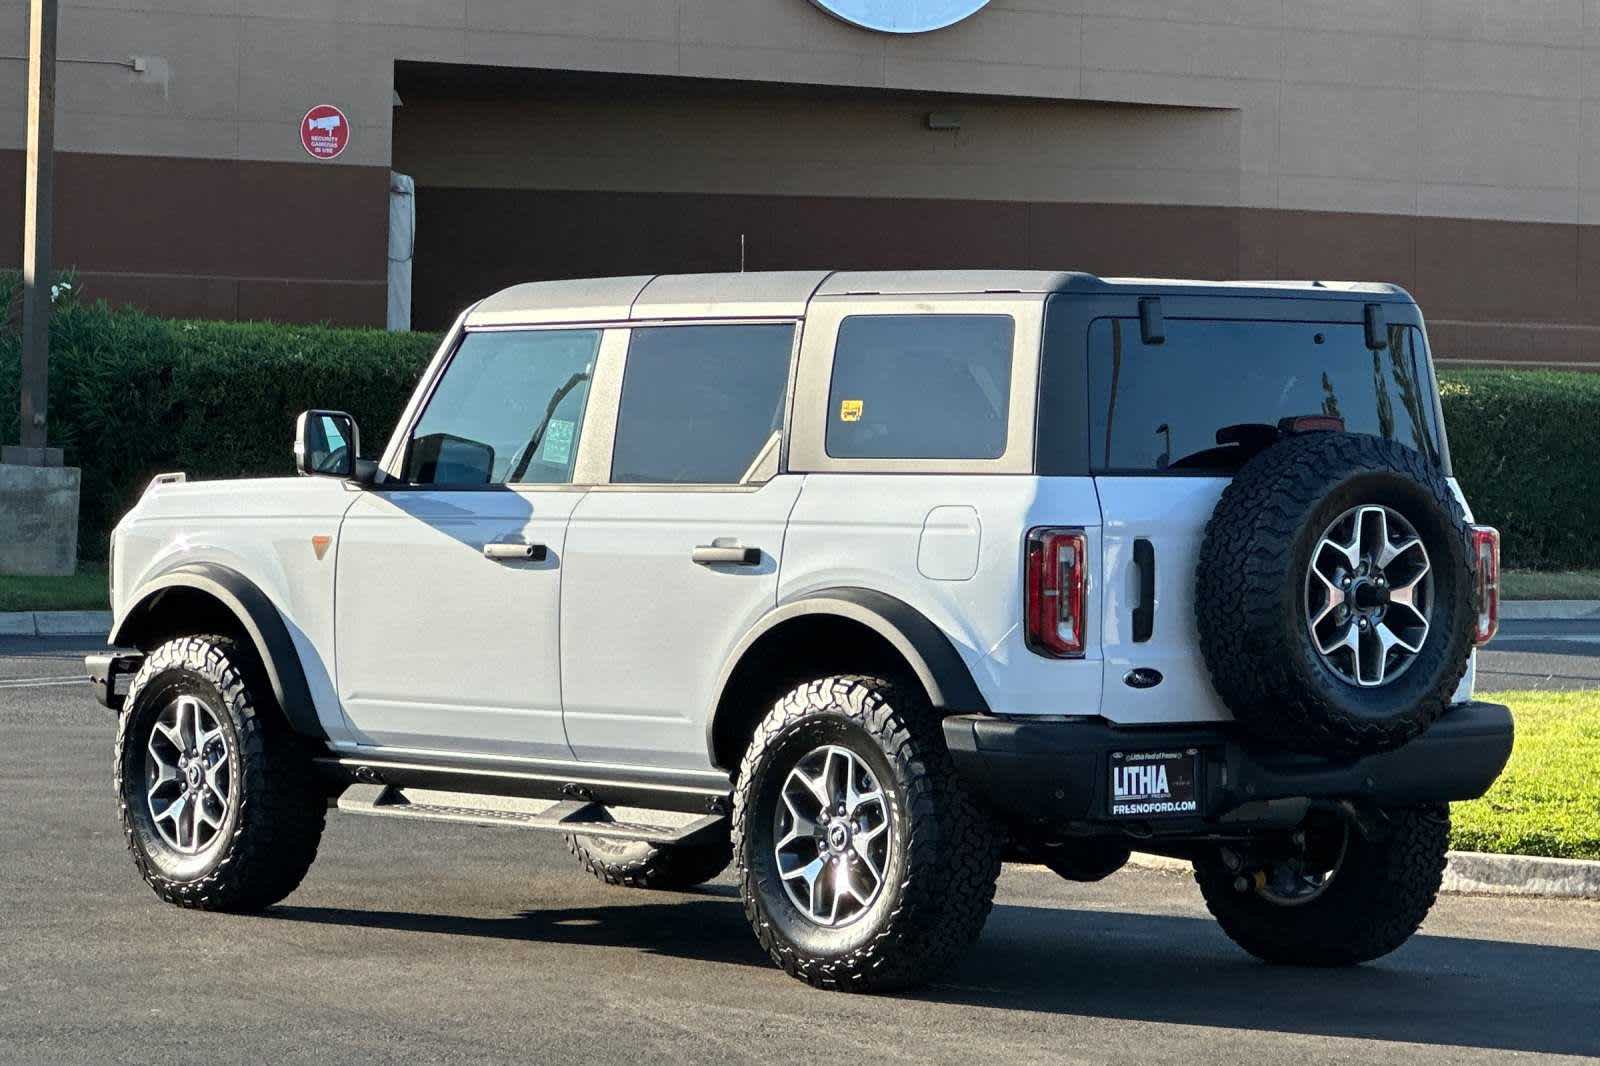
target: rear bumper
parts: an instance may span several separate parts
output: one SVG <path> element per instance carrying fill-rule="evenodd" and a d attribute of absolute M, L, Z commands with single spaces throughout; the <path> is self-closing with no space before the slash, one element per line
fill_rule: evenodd
<path fill-rule="evenodd" d="M 969 715 L 946 718 L 942 727 L 958 772 L 978 796 L 1000 815 L 1034 825 L 1114 824 L 1139 834 L 1194 833 L 1227 821 L 1260 817 L 1270 809 L 1269 801 L 1350 801 L 1383 806 L 1456 801 L 1480 797 L 1498 776 L 1511 752 L 1515 727 L 1509 709 L 1498 704 L 1472 702 L 1454 707 L 1421 736 L 1396 751 L 1358 758 L 1337 760 L 1276 750 L 1252 743 L 1229 724 L 1175 727 L 1117 727 L 1100 719 L 1036 720 Z M 1192 749 L 1200 753 L 1199 815 L 1133 820 L 1109 816 L 1110 757 L 1113 752 Z"/>

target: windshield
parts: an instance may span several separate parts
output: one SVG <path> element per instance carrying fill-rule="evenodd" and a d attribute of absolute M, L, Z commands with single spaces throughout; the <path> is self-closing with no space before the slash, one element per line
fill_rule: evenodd
<path fill-rule="evenodd" d="M 1348 432 L 1373 434 L 1411 446 L 1437 464 L 1439 455 L 1436 409 L 1421 333 L 1413 325 L 1391 324 L 1385 350 L 1368 349 L 1361 325 L 1308 322 L 1166 319 L 1164 344 L 1144 345 L 1137 319 L 1101 318 L 1090 325 L 1091 464 L 1097 472 L 1232 473 L 1274 439 L 1284 420 L 1320 416 L 1339 420 Z"/>

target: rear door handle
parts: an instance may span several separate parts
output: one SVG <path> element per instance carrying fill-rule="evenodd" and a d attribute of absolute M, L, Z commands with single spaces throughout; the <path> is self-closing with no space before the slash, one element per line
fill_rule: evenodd
<path fill-rule="evenodd" d="M 497 561 L 527 561 L 544 562 L 549 554 L 545 544 L 518 542 L 494 542 L 483 545 L 483 554 L 486 558 Z"/>
<path fill-rule="evenodd" d="M 702 565 L 726 564 L 744 566 L 755 566 L 760 564 L 762 556 L 761 548 L 756 547 L 701 545 L 694 548 L 691 557 L 694 563 Z"/>
<path fill-rule="evenodd" d="M 1132 640 L 1137 643 L 1148 642 L 1153 636 L 1156 591 L 1155 576 L 1155 559 L 1153 545 L 1149 539 L 1135 539 L 1133 546 L 1133 561 L 1139 577 L 1139 602 L 1132 612 Z"/>

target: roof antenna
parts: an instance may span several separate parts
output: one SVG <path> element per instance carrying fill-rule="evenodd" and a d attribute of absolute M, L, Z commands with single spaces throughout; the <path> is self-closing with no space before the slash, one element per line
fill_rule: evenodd
<path fill-rule="evenodd" d="M 740 250 L 739 259 L 739 272 L 744 274 L 746 267 L 746 235 L 741 232 L 739 240 L 739 246 Z"/>

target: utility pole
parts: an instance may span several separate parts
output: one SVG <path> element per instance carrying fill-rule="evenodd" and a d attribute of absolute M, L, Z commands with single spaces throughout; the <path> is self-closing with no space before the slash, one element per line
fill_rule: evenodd
<path fill-rule="evenodd" d="M 23 337 L 21 365 L 20 438 L 23 462 L 41 466 L 60 464 L 47 462 L 48 355 L 52 265 L 54 136 L 56 104 L 56 72 L 58 0 L 32 0 L 30 16 L 29 68 L 23 247 Z"/>
<path fill-rule="evenodd" d="M 23 306 L 19 446 L 0 444 L 0 574 L 69 575 L 77 568 L 81 470 L 64 466 L 62 449 L 47 446 L 48 349 L 51 306 L 54 144 L 58 0 L 31 0 L 23 248 Z"/>

